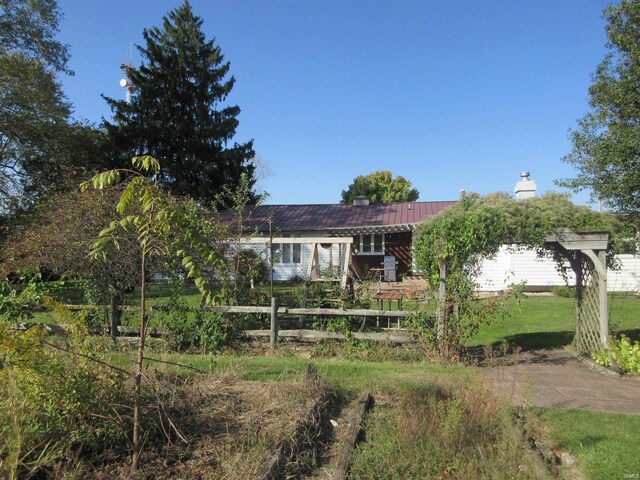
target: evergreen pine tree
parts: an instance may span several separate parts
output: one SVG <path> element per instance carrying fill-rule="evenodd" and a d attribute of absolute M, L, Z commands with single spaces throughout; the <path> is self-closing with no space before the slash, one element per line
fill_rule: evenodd
<path fill-rule="evenodd" d="M 113 123 L 104 121 L 114 153 L 119 155 L 114 166 L 129 164 L 131 156 L 152 155 L 160 160 L 162 166 L 159 181 L 175 195 L 189 195 L 197 200 L 210 200 L 225 186 L 236 187 L 242 174 L 247 174 L 251 184 L 255 183 L 253 176 L 254 168 L 250 161 L 254 154 L 252 141 L 242 144 L 230 144 L 238 127 L 239 106 L 220 106 L 232 89 L 235 82 L 233 77 L 226 79 L 229 69 L 219 46 L 206 39 L 202 29 L 202 19 L 194 15 L 190 3 L 186 2 L 163 18 L 162 28 L 154 27 L 143 32 L 146 47 L 137 46 L 144 60 L 140 68 L 128 70 L 133 90 L 130 103 L 105 98 L 114 113 Z"/>

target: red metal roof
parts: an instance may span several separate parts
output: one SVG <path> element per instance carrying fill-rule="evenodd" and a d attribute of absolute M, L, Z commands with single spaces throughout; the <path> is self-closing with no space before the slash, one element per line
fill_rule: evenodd
<path fill-rule="evenodd" d="M 268 222 L 269 216 L 272 215 L 274 230 L 283 231 L 320 231 L 356 228 L 395 226 L 417 224 L 428 218 L 457 203 L 456 201 L 441 201 L 439 202 L 404 202 L 370 205 L 333 204 L 319 205 L 264 205 L 256 207 L 248 207 L 245 211 L 245 226 L 254 229 L 265 232 L 269 229 Z"/>

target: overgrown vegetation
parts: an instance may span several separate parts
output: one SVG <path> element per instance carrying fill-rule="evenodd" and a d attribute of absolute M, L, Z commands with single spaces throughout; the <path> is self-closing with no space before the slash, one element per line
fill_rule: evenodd
<path fill-rule="evenodd" d="M 60 283 L 42 282 L 38 274 L 27 279 L 23 278 L 22 288 L 18 290 L 15 284 L 12 284 L 5 280 L 0 285 L 0 320 L 13 323 L 23 322 L 32 319 L 35 311 L 41 307 L 43 302 L 49 293 L 57 287 Z"/>
<path fill-rule="evenodd" d="M 549 235 L 563 236 L 568 231 L 605 231 L 611 234 L 611 244 L 615 247 L 621 245 L 624 235 L 618 237 L 619 224 L 613 215 L 596 213 L 588 208 L 572 204 L 565 195 L 554 194 L 518 201 L 504 194 L 495 194 L 482 197 L 472 194 L 464 197 L 459 203 L 428 219 L 417 230 L 414 238 L 417 266 L 424 271 L 437 308 L 434 315 L 425 311 L 414 316 L 413 325 L 428 354 L 433 357 L 449 361 L 456 360 L 467 340 L 472 337 L 482 323 L 490 321 L 504 314 L 504 297 L 481 301 L 477 299 L 475 279 L 483 258 L 492 258 L 503 244 L 516 244 L 513 248 L 532 248 L 555 259 L 561 272 L 567 257 L 571 263 L 573 253 L 554 245 L 550 246 L 545 242 Z M 609 253 L 611 259 L 614 248 Z"/>
<path fill-rule="evenodd" d="M 80 457 L 88 455 L 97 459 L 128 444 L 126 429 L 130 422 L 129 409 L 123 406 L 130 402 L 125 386 L 127 372 L 90 360 L 85 356 L 90 354 L 95 358 L 104 358 L 93 344 L 88 344 L 84 318 L 67 315 L 66 321 L 70 323 L 70 334 L 64 339 L 47 340 L 43 328 L 35 327 L 25 332 L 11 331 L 6 321 L 0 321 L 0 477 L 12 479 L 48 476 L 55 477 L 65 464 L 74 464 Z M 65 352 L 73 352 L 80 355 L 70 355 Z"/>
<path fill-rule="evenodd" d="M 508 404 L 497 399 L 478 382 L 452 388 L 431 382 L 424 386 L 400 392 L 399 399 L 391 403 L 378 406 L 367 421 L 367 440 L 358 447 L 349 475 L 350 479 L 383 479 L 500 478 L 538 479 L 551 477 L 528 450 L 528 446 Z"/>

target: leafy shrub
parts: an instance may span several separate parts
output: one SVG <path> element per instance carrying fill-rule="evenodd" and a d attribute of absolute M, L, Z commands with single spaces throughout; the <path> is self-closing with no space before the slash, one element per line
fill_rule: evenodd
<path fill-rule="evenodd" d="M 617 366 L 622 370 L 629 373 L 640 373 L 640 342 L 636 341 L 632 343 L 630 339 L 624 335 L 620 335 L 620 339 L 610 338 L 609 344 L 611 355 Z M 598 363 L 604 366 L 611 367 L 611 360 L 609 354 L 606 349 L 603 348 L 592 353 L 592 358 Z"/>
<path fill-rule="evenodd" d="M 554 286 L 552 289 L 552 293 L 557 296 L 565 298 L 575 298 L 576 296 L 576 291 L 575 287 L 567 286 Z"/>
<path fill-rule="evenodd" d="M 186 307 L 182 308 L 177 307 L 162 313 L 159 318 L 159 323 L 161 327 L 167 334 L 165 338 L 168 348 L 175 351 L 200 350 L 207 352 L 219 352 L 236 336 L 233 328 L 225 324 L 222 315 L 218 313 L 204 313 L 197 311 L 187 311 Z"/>
<path fill-rule="evenodd" d="M 222 314 L 214 313 L 204 313 L 196 309 L 189 309 L 184 295 L 185 289 L 184 281 L 180 279 L 170 279 L 168 283 L 170 293 L 167 305 L 168 309 L 158 314 L 158 324 L 167 334 L 165 339 L 169 348 L 176 351 L 183 351 L 193 349 L 201 349 L 207 352 L 218 352 L 228 344 L 234 336 L 230 326 L 224 325 Z"/>
<path fill-rule="evenodd" d="M 505 306 L 507 299 L 520 295 L 520 290 L 515 287 L 499 295 L 488 298 L 468 300 L 461 304 L 447 304 L 442 314 L 443 320 L 439 322 L 437 312 L 427 304 L 416 310 L 405 321 L 413 330 L 427 356 L 432 359 L 447 362 L 457 362 L 461 357 L 463 349 L 483 324 L 488 324 L 495 320 L 509 316 Z M 442 330 L 442 337 L 439 338 L 438 332 L 439 326 Z"/>
<path fill-rule="evenodd" d="M 30 278 L 23 288 L 19 290 L 5 281 L 0 286 L 0 318 L 12 323 L 17 323 L 26 321 L 33 317 L 33 311 L 40 307 L 50 291 L 55 289 L 63 283 L 61 282 L 50 282 L 46 283 L 42 282 L 39 275 Z"/>
<path fill-rule="evenodd" d="M 103 364 L 93 362 L 83 357 L 72 356 L 45 345 L 45 331 L 37 326 L 25 332 L 12 331 L 6 322 L 0 322 L 0 478 L 29 478 L 35 476 L 53 477 L 56 465 L 68 462 L 74 463 L 82 454 L 99 453 L 111 447 L 126 445 L 126 436 L 123 432 L 123 413 L 114 406 L 123 404 L 125 375 Z M 88 351 L 89 347 L 82 333 L 83 326 L 78 322 L 78 329 L 72 332 L 65 350 Z"/>

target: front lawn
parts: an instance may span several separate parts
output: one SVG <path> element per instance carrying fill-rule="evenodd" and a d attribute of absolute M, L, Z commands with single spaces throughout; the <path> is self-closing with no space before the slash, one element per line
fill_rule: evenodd
<path fill-rule="evenodd" d="M 563 451 L 567 451 L 573 455 L 589 479 L 613 479 L 640 478 L 640 417 L 617 414 L 590 412 L 591 411 L 556 409 L 535 409 L 541 420 L 548 430 L 547 434 L 554 444 Z"/>
<path fill-rule="evenodd" d="M 575 299 L 555 296 L 536 296 L 530 295 L 518 302 L 514 300 L 509 301 L 508 308 L 509 316 L 491 323 L 483 325 L 471 341 L 471 345 L 482 345 L 499 343 L 504 340 L 525 349 L 562 347 L 571 343 L 575 332 Z M 640 300 L 631 295 L 609 294 L 610 327 L 614 333 L 624 333 L 633 338 L 640 338 Z"/>

